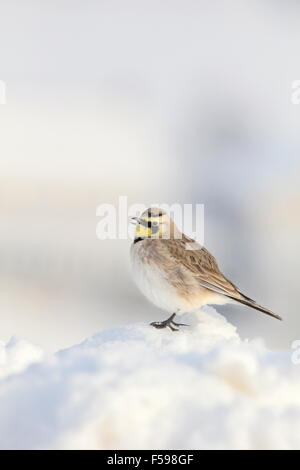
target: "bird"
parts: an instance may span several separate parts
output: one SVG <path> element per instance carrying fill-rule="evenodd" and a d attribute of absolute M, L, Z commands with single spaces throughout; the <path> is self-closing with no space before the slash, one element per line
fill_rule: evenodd
<path fill-rule="evenodd" d="M 140 290 L 148 300 L 160 309 L 172 313 L 166 320 L 149 323 L 154 327 L 160 329 L 168 327 L 173 331 L 177 331 L 183 326 L 189 325 L 175 321 L 175 317 L 184 313 L 198 311 L 203 305 L 220 305 L 228 303 L 240 303 L 279 320 L 283 320 L 280 316 L 260 305 L 240 291 L 238 287 L 229 280 L 221 271 L 214 256 L 203 246 L 191 238 L 182 233 L 165 211 L 156 207 L 150 207 L 138 217 L 131 217 L 131 221 L 136 224 L 135 233 L 130 252 L 132 271 L 134 280 Z"/>

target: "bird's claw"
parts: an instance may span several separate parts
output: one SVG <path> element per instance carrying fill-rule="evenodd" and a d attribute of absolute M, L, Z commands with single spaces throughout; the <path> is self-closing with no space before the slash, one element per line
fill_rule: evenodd
<path fill-rule="evenodd" d="M 168 327 L 173 331 L 179 331 L 181 325 L 182 326 L 189 326 L 186 324 L 182 323 L 178 323 L 173 320 L 176 315 L 177 314 L 172 314 L 171 317 L 164 321 L 160 322 L 152 322 L 150 325 L 158 329 L 162 329 Z"/>

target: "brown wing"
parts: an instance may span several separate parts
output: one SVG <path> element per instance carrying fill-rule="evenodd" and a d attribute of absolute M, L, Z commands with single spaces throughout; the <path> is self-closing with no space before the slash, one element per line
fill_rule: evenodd
<path fill-rule="evenodd" d="M 190 238 L 183 235 L 182 239 L 171 239 L 166 243 L 170 256 L 183 265 L 198 279 L 200 285 L 221 294 L 229 296 L 233 296 L 237 298 L 242 297 L 235 285 L 228 280 L 221 272 L 214 257 L 210 254 L 208 250 L 200 245 Z M 193 249 L 186 249 L 187 247 Z"/>
<path fill-rule="evenodd" d="M 171 239 L 165 244 L 170 256 L 178 263 L 184 265 L 186 269 L 193 273 L 198 280 L 200 285 L 215 292 L 223 295 L 231 299 L 253 308 L 273 317 L 281 320 L 280 316 L 260 305 L 248 297 L 241 293 L 237 287 L 223 275 L 219 268 L 215 259 L 206 249 L 192 239 L 184 235 L 183 235 L 182 239 Z M 188 245 L 191 249 L 186 249 Z"/>

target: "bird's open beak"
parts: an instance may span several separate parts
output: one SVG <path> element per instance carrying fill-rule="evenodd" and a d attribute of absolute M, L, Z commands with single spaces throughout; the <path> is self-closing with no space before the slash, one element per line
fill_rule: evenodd
<path fill-rule="evenodd" d="M 139 218 L 137 217 L 130 217 L 129 219 L 130 223 L 135 224 L 135 225 L 139 223 Z"/>

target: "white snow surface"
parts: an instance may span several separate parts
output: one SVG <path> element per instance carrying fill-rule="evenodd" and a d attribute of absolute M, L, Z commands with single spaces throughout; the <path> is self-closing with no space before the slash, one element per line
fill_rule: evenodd
<path fill-rule="evenodd" d="M 290 351 L 276 352 L 267 350 L 261 340 L 241 341 L 235 328 L 212 308 L 208 307 L 201 311 L 190 327 L 183 327 L 181 331 L 157 330 L 145 324 L 134 324 L 101 332 L 80 344 L 43 359 L 41 350 L 21 340 L 13 340 L 6 345 L 0 343 L 0 449 L 258 449 L 300 449 L 300 367 L 292 364 Z"/>

